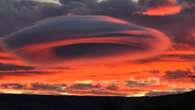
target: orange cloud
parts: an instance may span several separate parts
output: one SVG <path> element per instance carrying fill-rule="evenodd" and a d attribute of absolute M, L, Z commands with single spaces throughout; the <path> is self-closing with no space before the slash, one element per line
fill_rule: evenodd
<path fill-rule="evenodd" d="M 173 15 L 178 14 L 183 10 L 182 6 L 178 5 L 166 5 L 164 6 L 151 7 L 151 8 L 145 10 L 143 13 L 143 15 L 154 16 L 158 16 Z"/>

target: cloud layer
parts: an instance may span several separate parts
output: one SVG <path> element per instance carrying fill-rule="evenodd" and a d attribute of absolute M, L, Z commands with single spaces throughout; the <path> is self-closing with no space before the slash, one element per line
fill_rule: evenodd
<path fill-rule="evenodd" d="M 185 92 L 195 89 L 195 54 L 194 50 L 195 36 L 195 5 L 193 0 L 139 0 L 139 2 L 133 2 L 130 0 L 105 0 L 101 2 L 97 2 L 97 0 L 59 0 L 63 3 L 40 2 L 40 0 L 0 0 L 0 37 L 7 40 L 7 51 L 0 42 L 0 93 L 40 94 L 77 95 L 100 95 L 111 96 L 115 95 L 120 96 L 154 96 Z M 72 19 L 77 15 L 78 17 L 85 16 L 86 22 L 76 20 L 79 18 Z M 112 17 L 103 17 L 99 19 L 98 15 L 112 16 Z M 68 19 L 59 16 L 67 16 L 71 22 L 66 23 Z M 52 64 L 58 67 L 46 67 Z M 93 19 L 89 16 L 84 15 L 95 15 Z M 163 51 L 166 47 L 170 47 L 167 51 Z M 171 38 L 171 48 L 168 44 Z M 162 37 L 163 33 L 168 36 Z M 51 19 L 47 18 L 58 17 Z M 95 30 L 96 26 L 99 29 Z M 33 66 L 35 64 L 40 66 Z M 105 28 L 99 25 L 103 25 Z M 120 19 L 125 19 L 126 21 Z"/>
<path fill-rule="evenodd" d="M 37 24 L 12 34 L 3 40 L 5 47 L 10 51 L 14 53 L 26 61 L 32 63 L 44 65 L 47 64 L 61 64 L 65 65 L 71 63 L 78 62 L 76 63 L 88 62 L 104 62 L 105 59 L 107 62 L 111 62 L 120 61 L 118 62 L 137 60 L 154 57 L 159 54 L 170 46 L 170 41 L 166 35 L 156 30 L 140 26 L 118 19 L 110 17 L 104 16 L 63 16 L 54 18 L 37 23 Z"/>

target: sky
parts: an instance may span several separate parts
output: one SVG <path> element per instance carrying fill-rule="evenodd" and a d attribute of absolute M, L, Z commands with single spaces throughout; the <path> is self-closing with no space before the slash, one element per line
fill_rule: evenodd
<path fill-rule="evenodd" d="M 0 18 L 0 36 L 1 41 L 0 46 L 0 93 L 29 94 L 57 95 L 98 96 L 122 96 L 126 97 L 153 96 L 171 94 L 176 94 L 191 91 L 195 89 L 195 49 L 194 45 L 195 39 L 195 11 L 194 13 L 195 6 L 191 1 L 159 0 L 146 0 L 142 2 L 135 3 L 128 0 L 111 0 L 99 2 L 90 0 L 74 1 L 72 0 L 60 3 L 61 5 L 51 2 L 20 1 L 16 2 L 2 0 L 0 3 L 0 14 L 2 14 L 2 18 Z"/>

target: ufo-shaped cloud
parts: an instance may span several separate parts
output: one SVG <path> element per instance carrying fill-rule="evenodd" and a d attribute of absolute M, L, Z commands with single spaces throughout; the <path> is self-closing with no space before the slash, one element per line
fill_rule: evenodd
<path fill-rule="evenodd" d="M 162 33 L 154 29 L 144 27 L 134 24 L 118 19 L 110 17 L 104 16 L 62 16 L 42 21 L 32 26 L 11 34 L 3 40 L 4 45 L 7 50 L 15 54 L 22 59 L 27 62 L 31 64 L 40 65 L 63 65 L 75 63 L 109 63 L 140 60 L 150 58 L 156 56 L 160 54 L 166 49 L 170 46 L 170 41 L 168 37 Z"/>

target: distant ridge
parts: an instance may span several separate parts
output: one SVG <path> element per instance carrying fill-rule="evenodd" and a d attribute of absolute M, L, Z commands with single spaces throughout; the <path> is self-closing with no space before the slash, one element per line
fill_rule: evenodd
<path fill-rule="evenodd" d="M 190 92 L 182 94 L 154 97 L 142 97 L 138 98 L 134 97 L 130 98 L 120 97 L 99 97 L 83 96 L 79 97 L 77 96 L 53 96 L 31 95 L 13 95 L 4 94 L 0 95 L 0 110 L 194 110 L 195 108 L 195 91 Z"/>

